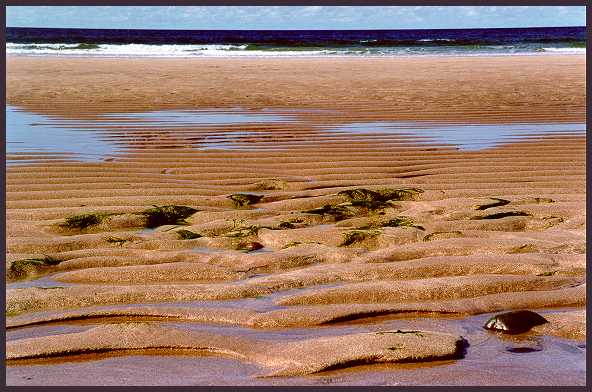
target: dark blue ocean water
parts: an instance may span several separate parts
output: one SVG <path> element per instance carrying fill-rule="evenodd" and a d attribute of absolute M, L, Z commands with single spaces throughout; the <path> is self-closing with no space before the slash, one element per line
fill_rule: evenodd
<path fill-rule="evenodd" d="M 586 27 L 459 29 L 415 30 L 255 30 L 135 30 L 87 29 L 7 28 L 6 30 L 7 49 L 9 54 L 48 54 L 137 55 L 189 56 L 210 55 L 384 55 L 425 54 L 503 54 L 552 52 L 585 53 L 586 41 Z"/>

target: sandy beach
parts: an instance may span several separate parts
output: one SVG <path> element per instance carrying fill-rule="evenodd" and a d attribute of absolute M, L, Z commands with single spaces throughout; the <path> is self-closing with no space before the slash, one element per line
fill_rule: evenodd
<path fill-rule="evenodd" d="M 380 383 L 386 385 L 585 385 L 586 230 L 586 136 L 575 128 L 586 121 L 585 55 L 511 56 L 365 58 L 135 59 L 32 57 L 7 56 L 7 105 L 41 116 L 38 124 L 90 133 L 112 150 L 92 161 L 82 161 L 68 153 L 47 151 L 8 151 L 6 180 L 7 250 L 7 382 L 12 385 L 87 383 L 175 384 L 183 373 L 183 382 L 213 385 L 364 385 Z M 549 321 L 524 334 L 507 336 L 480 328 L 495 313 L 522 309 L 537 311 Z M 530 123 L 534 131 L 489 142 L 483 134 Z M 412 121 L 449 131 L 436 139 L 408 130 Z M 210 116 L 197 125 L 185 111 L 202 111 Z M 507 347 L 535 347 L 536 353 L 512 354 Z M 43 261 L 15 267 L 15 262 L 34 258 Z M 163 213 L 157 206 L 190 207 Z M 74 371 L 82 376 L 74 382 L 66 376 Z M 454 129 L 466 129 L 462 141 Z M 557 131 L 542 132 L 550 123 Z"/>

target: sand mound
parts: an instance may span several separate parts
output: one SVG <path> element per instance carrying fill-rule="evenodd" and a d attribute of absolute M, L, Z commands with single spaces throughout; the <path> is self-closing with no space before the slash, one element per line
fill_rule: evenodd
<path fill-rule="evenodd" d="M 393 362 L 417 362 L 441 359 L 461 358 L 464 348 L 464 341 L 461 337 L 440 333 L 425 331 L 386 331 L 311 339 L 281 344 L 273 344 L 262 342 L 251 342 L 233 337 L 199 333 L 155 326 L 148 324 L 125 324 L 101 325 L 83 332 L 25 339 L 7 343 L 6 360 L 37 359 L 70 355 L 153 349 L 172 350 L 191 350 L 196 353 L 205 353 L 231 356 L 243 360 L 256 362 L 264 367 L 269 376 L 291 376 L 317 373 L 326 370 L 363 364 Z"/>
<path fill-rule="evenodd" d="M 326 304 L 343 303 L 384 303 L 473 297 L 504 292 L 512 292 L 556 289 L 584 282 L 582 278 L 521 276 L 511 275 L 473 275 L 471 276 L 445 277 L 437 278 L 395 281 L 378 281 L 346 284 L 336 288 L 319 289 L 309 294 L 295 295 L 287 297 L 278 302 L 282 305 Z"/>
<path fill-rule="evenodd" d="M 564 338 L 582 341 L 586 340 L 586 310 L 578 310 L 576 311 L 569 311 L 550 314 L 545 314 L 544 316 L 549 323 L 534 327 L 533 330 L 538 333 L 548 335 L 558 336 Z"/>
<path fill-rule="evenodd" d="M 142 284 L 158 282 L 182 282 L 230 280 L 240 279 L 241 275 L 218 267 L 203 263 L 168 263 L 146 266 L 111 267 L 93 268 L 87 268 L 83 270 L 63 273 L 53 277 L 57 281 L 72 283 L 102 283 L 125 284 Z"/>

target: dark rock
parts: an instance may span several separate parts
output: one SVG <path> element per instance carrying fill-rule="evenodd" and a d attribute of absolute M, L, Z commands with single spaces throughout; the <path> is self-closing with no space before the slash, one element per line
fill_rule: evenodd
<path fill-rule="evenodd" d="M 491 318 L 485 323 L 484 328 L 486 329 L 498 331 L 509 334 L 517 334 L 529 331 L 532 327 L 549 322 L 543 317 L 535 312 L 523 310 L 525 311 L 517 311 L 509 312 L 497 315 Z"/>

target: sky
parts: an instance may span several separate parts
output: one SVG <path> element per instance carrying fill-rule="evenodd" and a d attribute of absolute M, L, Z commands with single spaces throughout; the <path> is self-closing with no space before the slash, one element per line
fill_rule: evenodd
<path fill-rule="evenodd" d="M 403 6 L 240 6 L 41 6 L 7 6 L 6 11 L 6 27 L 116 28 L 139 29 L 327 29 L 411 29 L 436 28 L 517 27 L 568 26 L 586 26 L 586 11 L 584 6 L 420 6 L 413 7 Z"/>

